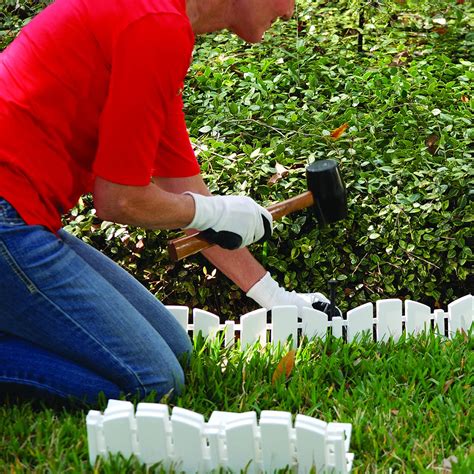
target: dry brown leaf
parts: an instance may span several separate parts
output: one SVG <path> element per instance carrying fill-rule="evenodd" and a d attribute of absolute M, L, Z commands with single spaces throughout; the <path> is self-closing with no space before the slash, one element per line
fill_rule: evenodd
<path fill-rule="evenodd" d="M 429 152 L 433 155 L 437 152 L 438 146 L 439 138 L 437 135 L 433 134 L 427 137 L 425 141 L 425 144 Z"/>
<path fill-rule="evenodd" d="M 275 384 L 277 380 L 278 380 L 284 375 L 286 380 L 290 376 L 295 364 L 295 360 L 296 350 L 290 350 L 280 361 L 277 366 L 273 374 L 272 379 L 272 384 Z"/>
<path fill-rule="evenodd" d="M 298 21 L 297 27 L 298 33 L 301 33 L 307 26 L 307 22 L 303 21 Z"/>
<path fill-rule="evenodd" d="M 288 175 L 289 171 L 282 165 L 278 163 L 276 163 L 275 168 L 277 173 L 281 175 L 282 177 L 286 177 Z"/>
<path fill-rule="evenodd" d="M 407 50 L 402 52 L 398 53 L 394 56 L 394 57 L 392 61 L 388 66 L 399 67 L 407 64 L 411 57 Z"/>
<path fill-rule="evenodd" d="M 336 140 L 340 138 L 345 132 L 349 126 L 347 123 L 345 123 L 340 126 L 332 131 L 330 135 L 332 139 Z"/>
<path fill-rule="evenodd" d="M 440 35 L 444 35 L 448 32 L 448 28 L 444 27 L 440 27 L 433 29 L 433 31 Z"/>
<path fill-rule="evenodd" d="M 450 379 L 447 381 L 446 382 L 443 387 L 443 394 L 444 394 L 448 391 L 449 387 L 453 384 L 454 380 L 455 379 Z"/>
<path fill-rule="evenodd" d="M 276 168 L 276 173 L 268 180 L 267 184 L 271 186 L 271 185 L 275 184 L 280 180 L 285 177 L 289 174 L 289 171 L 282 165 L 278 163 L 276 163 L 275 170 Z"/>
<path fill-rule="evenodd" d="M 461 97 L 461 101 L 465 103 L 468 103 L 470 99 L 469 98 L 468 96 L 464 95 L 462 96 Z"/>

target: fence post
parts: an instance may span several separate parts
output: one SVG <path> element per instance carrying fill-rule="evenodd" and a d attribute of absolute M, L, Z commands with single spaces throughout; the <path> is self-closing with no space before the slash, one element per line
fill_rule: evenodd
<path fill-rule="evenodd" d="M 405 310 L 406 320 L 405 329 L 407 334 L 416 335 L 422 332 L 428 331 L 431 327 L 430 325 L 431 311 L 429 307 L 423 304 L 409 300 L 405 300 Z"/>
<path fill-rule="evenodd" d="M 255 411 L 252 416 L 245 414 L 237 419 L 226 424 L 224 428 L 227 459 L 225 461 L 225 467 L 233 472 L 239 472 L 244 469 L 246 473 L 258 473 L 261 468 L 261 449 L 259 445 L 259 439 L 257 435 L 257 424 Z"/>
<path fill-rule="evenodd" d="M 163 467 L 168 468 L 170 467 L 173 455 L 171 437 L 171 425 L 168 406 L 163 404 L 147 403 L 143 402 L 138 404 L 136 413 L 138 448 L 138 456 L 141 462 L 151 464 L 159 461 L 163 461 Z"/>
<path fill-rule="evenodd" d="M 204 427 L 204 416 L 198 413 L 178 407 L 174 407 L 172 412 L 171 419 L 174 454 L 174 462 L 176 462 L 178 471 L 182 470 L 186 472 L 197 472 L 202 473 L 207 471 L 206 460 L 210 458 L 207 452 L 208 448 L 205 446 Z"/>
<path fill-rule="evenodd" d="M 328 318 L 327 314 L 321 311 L 310 308 L 305 307 L 302 311 L 302 334 L 310 338 L 318 337 L 325 340 L 327 336 L 328 326 Z"/>
<path fill-rule="evenodd" d="M 109 400 L 103 419 L 103 430 L 106 448 L 107 452 L 113 454 L 122 453 L 125 458 L 129 457 L 137 452 L 136 429 L 136 422 L 134 416 L 134 408 L 132 403 L 127 401 Z"/>
<path fill-rule="evenodd" d="M 463 330 L 467 332 L 471 327 L 473 320 L 473 298 L 471 295 L 467 295 L 453 302 L 448 305 L 448 337 L 454 337 L 457 331 Z"/>
<path fill-rule="evenodd" d="M 396 341 L 399 339 L 402 333 L 402 302 L 398 299 L 386 299 L 376 301 L 377 323 L 377 341 L 387 340 L 390 336 Z"/>
<path fill-rule="evenodd" d="M 292 468 L 294 464 L 294 448 L 292 433 L 292 423 L 291 414 L 287 412 L 273 411 L 263 410 L 261 414 L 259 423 L 261 438 L 262 455 L 263 467 L 265 472 L 274 472 L 278 469 L 283 469 L 287 467 Z"/>
<path fill-rule="evenodd" d="M 106 450 L 105 441 L 103 436 L 102 415 L 100 411 L 90 410 L 86 418 L 87 433 L 88 441 L 89 460 L 91 465 L 94 466 L 98 456 L 103 456 L 106 454 Z"/>
<path fill-rule="evenodd" d="M 358 337 L 362 336 L 363 333 L 368 331 L 372 337 L 373 331 L 374 320 L 373 313 L 373 303 L 367 303 L 352 310 L 348 311 L 347 316 L 347 341 L 351 342 Z"/>
<path fill-rule="evenodd" d="M 210 312 L 199 309 L 193 308 L 194 335 L 197 336 L 201 332 L 202 336 L 205 338 L 215 339 L 216 335 L 219 330 L 219 325 L 220 321 L 218 316 Z"/>
<path fill-rule="evenodd" d="M 266 319 L 267 311 L 264 307 L 246 314 L 242 316 L 240 320 L 241 324 L 241 332 L 240 336 L 241 348 L 243 350 L 259 341 L 262 346 L 266 345 L 267 336 L 266 331 Z"/>
<path fill-rule="evenodd" d="M 295 306 L 276 306 L 271 310 L 272 318 L 272 333 L 271 342 L 275 345 L 279 343 L 284 346 L 291 335 L 292 338 L 291 346 L 294 347 L 297 345 L 297 326 L 298 308 Z"/>

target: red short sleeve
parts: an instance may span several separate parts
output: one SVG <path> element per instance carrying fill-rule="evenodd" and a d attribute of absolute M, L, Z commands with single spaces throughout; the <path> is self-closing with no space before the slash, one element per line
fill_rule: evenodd
<path fill-rule="evenodd" d="M 169 110 L 166 125 L 159 144 L 156 156 L 153 175 L 163 177 L 187 177 L 199 174 L 200 170 L 196 157 L 192 148 L 186 126 L 181 95 L 180 95 L 173 101 L 173 105 Z"/>
<path fill-rule="evenodd" d="M 189 137 L 184 140 L 186 130 L 180 97 L 183 81 L 188 69 L 193 47 L 193 36 L 189 24 L 181 16 L 173 14 L 149 14 L 131 24 L 121 33 L 116 42 L 112 59 L 110 87 L 106 103 L 100 120 L 98 149 L 93 168 L 95 174 L 107 180 L 121 184 L 139 186 L 148 184 L 154 172 L 157 150 L 166 150 L 160 155 L 186 156 L 185 161 L 191 162 Z M 180 141 L 175 140 L 178 136 Z"/>

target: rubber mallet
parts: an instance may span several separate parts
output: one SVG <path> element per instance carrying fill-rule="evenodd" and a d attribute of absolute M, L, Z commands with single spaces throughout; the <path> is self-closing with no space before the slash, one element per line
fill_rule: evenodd
<path fill-rule="evenodd" d="M 313 206 L 319 224 L 323 226 L 344 219 L 347 215 L 347 197 L 345 185 L 339 172 L 338 163 L 333 160 L 327 159 L 312 162 L 306 169 L 307 185 L 309 191 L 284 201 L 271 205 L 267 209 L 272 215 L 273 219 L 277 220 L 289 214 Z M 199 233 L 189 235 L 171 240 L 168 244 L 168 249 L 171 259 L 177 261 L 215 245 L 205 240 Z"/>

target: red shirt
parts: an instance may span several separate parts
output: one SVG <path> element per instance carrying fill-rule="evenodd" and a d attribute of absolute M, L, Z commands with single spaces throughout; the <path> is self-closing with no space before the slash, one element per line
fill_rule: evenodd
<path fill-rule="evenodd" d="M 194 37 L 185 9 L 185 0 L 57 0 L 29 23 L 0 56 L 0 196 L 10 202 L 28 224 L 40 224 L 56 232 L 61 226 L 60 216 L 74 206 L 81 194 L 92 191 L 95 176 L 124 185 L 144 186 L 149 184 L 151 176 L 178 177 L 193 176 L 200 171 L 186 131 L 181 94 L 184 80 L 191 59 Z"/>

